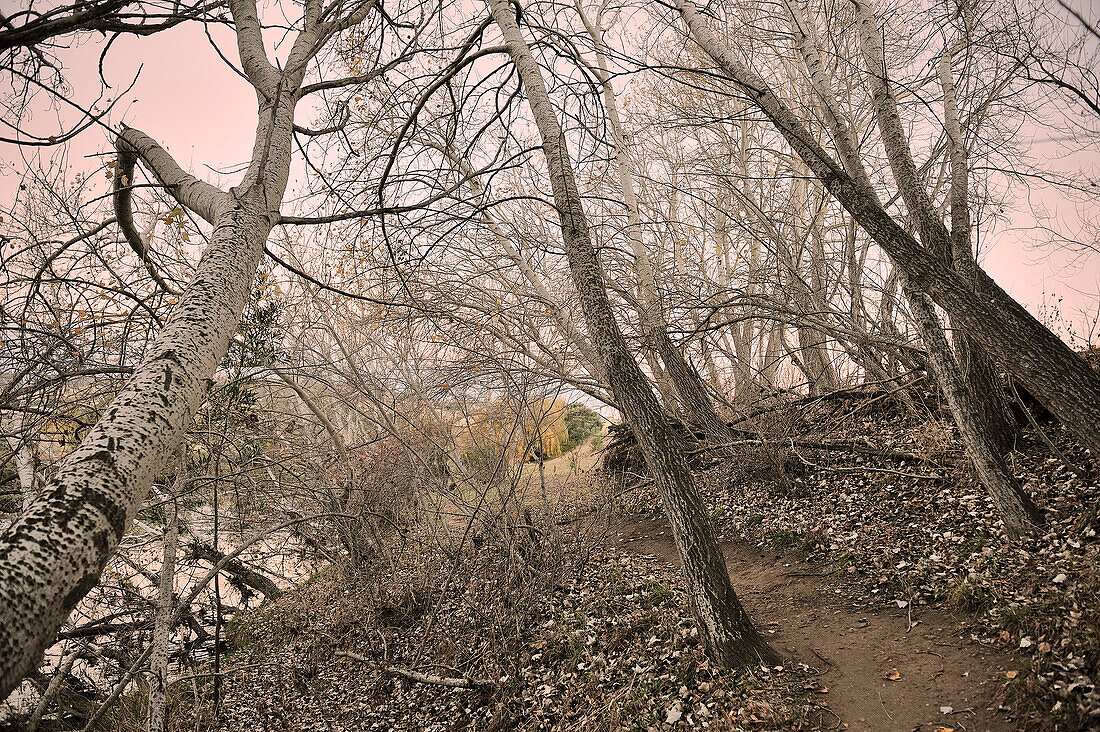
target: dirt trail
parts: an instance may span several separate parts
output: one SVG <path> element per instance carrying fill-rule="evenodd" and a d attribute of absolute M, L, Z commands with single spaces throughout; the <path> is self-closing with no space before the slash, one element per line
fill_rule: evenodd
<path fill-rule="evenodd" d="M 841 719 L 824 718 L 824 726 L 836 729 L 907 732 L 952 729 L 956 732 L 1010 730 L 1016 727 L 1000 713 L 987 709 L 1013 666 L 1012 657 L 964 639 L 950 615 L 925 607 L 914 608 L 911 616 L 916 625 L 909 629 L 910 609 L 882 610 L 856 608 L 833 590 L 812 565 L 745 545 L 728 544 L 724 548 L 734 587 L 759 626 L 769 635 L 774 647 L 794 661 L 801 661 L 823 672 L 818 681 L 828 690 L 818 699 Z M 679 564 L 679 558 L 664 517 L 629 521 L 616 538 L 620 548 Z M 940 707 L 952 708 L 946 715 Z"/>

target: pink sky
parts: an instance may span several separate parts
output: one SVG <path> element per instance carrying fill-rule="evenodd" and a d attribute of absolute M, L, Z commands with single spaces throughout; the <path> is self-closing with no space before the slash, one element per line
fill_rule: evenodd
<path fill-rule="evenodd" d="M 160 141 L 186 169 L 211 182 L 231 184 L 237 176 L 219 177 L 211 169 L 232 170 L 250 156 L 256 114 L 255 97 L 250 87 L 217 56 L 199 25 L 187 24 L 149 38 L 121 37 L 113 44 L 105 69 L 108 81 L 119 90 L 129 83 L 140 64 L 142 70 L 136 87 L 113 114 L 112 122 L 123 122 L 138 128 Z M 1046 247 L 1036 247 L 1043 239 L 1032 230 L 1034 220 L 1022 202 L 1017 202 L 1011 225 L 983 236 L 986 246 L 982 265 L 1007 290 L 1036 314 L 1044 294 L 1063 297 L 1062 316 L 1078 322 L 1081 310 L 1094 310 L 1100 297 L 1100 256 L 1077 257 Z M 102 40 L 87 36 L 78 47 L 62 52 L 74 98 L 90 103 L 98 86 L 97 62 Z M 1081 216 L 1075 205 L 1048 190 L 1033 192 L 1033 197 L 1053 213 L 1054 227 L 1075 236 Z M 98 164 L 83 157 L 112 147 L 103 129 L 91 129 L 72 143 L 68 161 L 75 171 Z M 0 144 L 0 159 L 9 165 L 0 181 L 0 196 L 10 202 L 18 171 L 26 168 L 15 146 Z M 210 31 L 228 58 L 237 57 L 229 32 L 213 26 Z M 1100 156 L 1094 151 L 1059 163 L 1068 166 L 1097 167 Z M 30 121 L 32 130 L 47 128 L 50 116 L 40 109 Z M 47 158 L 54 152 L 48 148 L 39 153 Z M 21 154 L 36 154 L 32 148 Z"/>

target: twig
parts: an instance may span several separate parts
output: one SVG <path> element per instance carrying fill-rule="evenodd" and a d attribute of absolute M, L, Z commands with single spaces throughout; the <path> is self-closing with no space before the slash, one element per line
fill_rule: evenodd
<path fill-rule="evenodd" d="M 415 682 L 455 688 L 473 689 L 484 691 L 495 688 L 496 684 L 489 680 L 475 679 L 468 677 L 445 677 L 427 674 L 394 666 L 380 666 L 376 664 L 368 657 L 352 652 L 337 650 L 333 655 L 354 659 L 368 664 L 385 673 Z"/>
<path fill-rule="evenodd" d="M 893 722 L 893 716 L 889 712 L 881 696 L 881 692 L 876 690 L 877 695 L 884 712 L 889 720 Z"/>
<path fill-rule="evenodd" d="M 172 680 L 167 684 L 170 686 L 183 681 L 187 681 L 202 678 L 207 678 L 215 676 L 220 676 L 224 677 L 240 671 L 252 668 L 276 666 L 280 664 L 274 662 L 264 662 L 239 666 L 215 673 L 211 672 L 197 673 L 178 677 Z"/>
<path fill-rule="evenodd" d="M 839 473 L 856 472 L 873 472 L 889 474 L 915 479 L 934 480 L 943 480 L 944 476 L 937 474 L 926 474 L 910 473 L 891 469 L 868 466 L 845 467 L 837 468 L 809 463 L 814 469 Z"/>
<path fill-rule="evenodd" d="M 791 444 L 791 450 L 802 463 L 816 470 L 824 470 L 839 473 L 857 472 L 861 473 L 870 472 L 876 472 L 896 475 L 909 478 L 931 480 L 942 480 L 944 476 L 936 474 L 919 474 L 885 468 L 879 468 L 871 466 L 836 467 L 824 466 L 814 463 L 805 458 L 795 447 L 795 443 L 792 439 Z"/>
<path fill-rule="evenodd" d="M 742 446 L 793 445 L 810 449 L 850 452 L 885 458 L 890 458 L 920 462 L 927 462 L 925 458 L 912 453 L 884 448 L 879 448 L 868 442 L 829 440 L 814 440 L 802 438 L 795 438 L 763 439 L 758 438 L 734 441 L 730 443 L 707 445 L 692 451 L 688 454 L 694 455 L 718 449 L 725 449 Z"/>

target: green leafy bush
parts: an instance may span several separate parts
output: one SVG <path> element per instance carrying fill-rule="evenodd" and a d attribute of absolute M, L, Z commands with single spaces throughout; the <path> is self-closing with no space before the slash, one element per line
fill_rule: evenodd
<path fill-rule="evenodd" d="M 594 411 L 582 404 L 576 403 L 567 405 L 564 416 L 568 435 L 568 442 L 572 447 L 580 444 L 589 437 L 601 433 L 603 428 L 603 419 Z"/>

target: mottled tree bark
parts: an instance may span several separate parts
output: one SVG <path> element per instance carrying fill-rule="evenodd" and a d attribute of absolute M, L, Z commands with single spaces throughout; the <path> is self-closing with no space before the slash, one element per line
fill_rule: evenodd
<path fill-rule="evenodd" d="M 521 33 L 509 0 L 489 0 L 488 4 L 524 86 L 541 136 L 568 261 L 580 298 L 587 329 L 598 349 L 613 393 L 638 442 L 655 479 L 681 556 L 691 605 L 711 660 L 723 666 L 743 666 L 776 659 L 776 654 L 752 624 L 734 592 L 710 516 L 694 484 L 680 441 L 667 423 L 647 380 L 637 365 L 616 322 L 606 291 L 603 271 L 590 238 L 590 232 L 568 154 L 565 139 L 539 69 Z"/>
<path fill-rule="evenodd" d="M 156 475 L 160 471 L 197 410 L 239 318 L 270 225 L 267 219 L 234 203 L 220 190 L 210 203 L 216 230 L 197 271 L 148 355 L 81 444 L 62 463 L 57 475 L 30 507 L 0 538 L 0 696 L 5 696 L 36 663 L 71 609 L 94 585 Z M 123 139 L 136 137 L 129 129 Z"/>
<path fill-rule="evenodd" d="M 153 481 L 179 443 L 205 396 L 208 382 L 226 352 L 246 301 L 269 231 L 276 221 L 289 176 L 294 112 L 306 67 L 325 39 L 369 12 L 369 4 L 337 20 L 322 21 L 322 5 L 314 0 L 305 3 L 303 25 L 281 70 L 267 59 L 254 0 L 230 0 L 242 68 L 257 91 L 258 120 L 252 160 L 240 184 L 226 193 L 187 174 L 149 137 L 133 129 L 123 129 L 116 142 L 123 165 L 138 160 L 179 202 L 212 225 L 209 243 L 190 281 L 143 361 L 80 445 L 64 459 L 54 479 L 21 517 L 0 536 L 0 698 L 4 698 L 35 667 L 73 607 L 93 587 Z"/>

